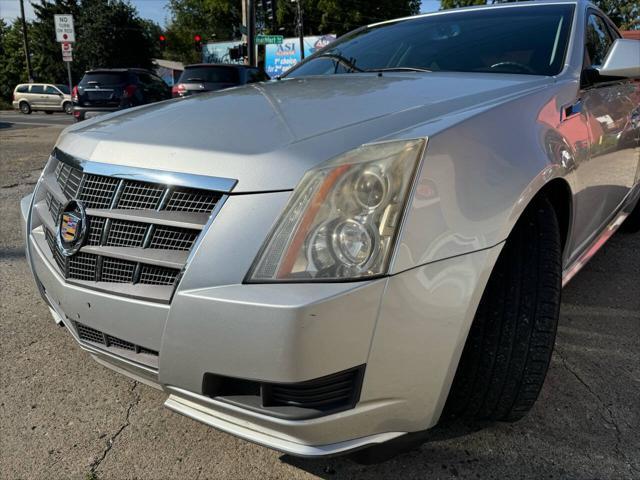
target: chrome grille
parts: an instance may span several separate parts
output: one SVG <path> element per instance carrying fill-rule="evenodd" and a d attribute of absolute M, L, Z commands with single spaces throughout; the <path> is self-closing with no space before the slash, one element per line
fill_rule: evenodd
<path fill-rule="evenodd" d="M 61 203 L 54 199 L 51 193 L 47 192 L 46 197 L 46 201 L 48 209 L 55 223 L 57 223 L 58 218 L 60 211 L 62 207 Z"/>
<path fill-rule="evenodd" d="M 116 191 L 119 181 L 118 179 L 114 178 L 95 175 L 87 175 L 80 193 L 77 198 L 82 201 L 86 208 L 105 209 L 110 207 L 112 199 Z"/>
<path fill-rule="evenodd" d="M 143 173 L 140 177 L 128 176 L 125 168 L 120 173 L 124 178 L 103 175 L 103 165 L 96 170 L 84 172 L 80 166 L 72 166 L 75 160 L 56 150 L 53 155 L 65 160 L 51 159 L 56 164 L 50 166 L 43 199 L 47 210 L 52 219 L 43 223 L 47 243 L 55 263 L 64 277 L 82 282 L 83 286 L 91 287 L 91 282 L 96 282 L 95 287 L 118 294 L 130 295 L 162 301 L 169 299 L 188 257 L 188 253 L 196 242 L 210 215 L 223 195 L 219 192 L 177 185 L 168 185 L 141 179 L 154 177 Z M 63 256 L 57 248 L 54 231 L 61 208 L 67 201 L 76 198 L 85 205 L 87 216 L 87 236 L 85 244 L 79 252 L 69 257 Z M 108 287 L 107 284 L 131 284 L 133 288 Z M 186 212 L 185 218 L 167 212 Z M 59 191 L 53 187 L 51 182 L 58 183 Z M 158 254 L 157 250 L 165 250 L 167 255 Z M 144 286 L 158 287 L 153 289 Z"/>
<path fill-rule="evenodd" d="M 199 213 L 210 212 L 215 206 L 219 198 L 214 192 L 208 192 L 199 190 L 178 188 L 172 192 L 165 210 L 172 211 L 199 212 Z"/>
<path fill-rule="evenodd" d="M 45 230 L 45 234 L 47 242 L 51 251 L 52 251 L 55 262 L 63 273 L 64 274 L 66 270 L 66 260 L 64 256 L 60 253 L 56 246 L 55 239 L 53 233 L 48 230 Z"/>
<path fill-rule="evenodd" d="M 95 280 L 97 257 L 90 254 L 80 253 L 68 258 L 68 278 L 91 281 Z"/>
<path fill-rule="evenodd" d="M 113 220 L 109 229 L 106 246 L 113 246 L 142 247 L 147 229 L 149 228 L 149 224 L 119 220 Z"/>
<path fill-rule="evenodd" d="M 68 165 L 60 163 L 56 170 L 57 181 L 66 197 L 69 198 L 74 198 L 77 194 L 82 178 L 82 172 Z"/>
<path fill-rule="evenodd" d="M 129 181 L 125 181 L 122 195 L 119 200 L 116 208 L 129 209 L 156 209 L 158 206 L 166 187 L 161 185 Z"/>
<path fill-rule="evenodd" d="M 182 250 L 186 251 L 190 250 L 200 231 L 194 230 L 181 229 L 162 226 L 158 226 L 154 231 L 149 248 L 161 249 Z"/>
<path fill-rule="evenodd" d="M 135 269 L 137 263 L 124 260 L 104 257 L 102 267 L 101 280 L 105 282 L 124 283 L 132 283 Z"/>
<path fill-rule="evenodd" d="M 87 245 L 94 246 L 100 245 L 101 241 L 102 233 L 105 225 L 106 219 L 99 217 L 91 217 L 88 222 L 89 226 L 87 241 Z"/>
<path fill-rule="evenodd" d="M 152 285 L 172 285 L 175 281 L 179 272 L 178 270 L 154 266 L 146 265 L 141 268 L 140 284 L 141 283 Z"/>

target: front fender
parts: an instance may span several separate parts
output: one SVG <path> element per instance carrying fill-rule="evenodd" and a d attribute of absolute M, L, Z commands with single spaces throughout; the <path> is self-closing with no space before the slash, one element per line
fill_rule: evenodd
<path fill-rule="evenodd" d="M 572 82 L 565 82 L 562 86 L 540 90 L 488 109 L 430 137 L 421 169 L 399 238 L 391 272 L 397 273 L 428 263 L 493 247 L 506 239 L 523 211 L 539 191 L 549 182 L 558 178 L 564 179 L 573 191 L 575 166 L 587 152 L 581 145 L 588 144 L 587 133 L 575 128 L 566 128 L 560 112 L 575 98 L 577 86 Z M 559 143 L 567 148 L 558 148 Z"/>

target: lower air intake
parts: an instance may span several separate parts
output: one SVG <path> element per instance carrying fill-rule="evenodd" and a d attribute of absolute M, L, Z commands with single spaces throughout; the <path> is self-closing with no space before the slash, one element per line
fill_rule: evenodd
<path fill-rule="evenodd" d="M 82 341 L 101 346 L 111 350 L 111 349 L 116 350 L 125 350 L 130 352 L 158 357 L 158 352 L 132 343 L 104 333 L 98 330 L 78 322 L 75 322 L 76 329 L 78 336 Z"/>

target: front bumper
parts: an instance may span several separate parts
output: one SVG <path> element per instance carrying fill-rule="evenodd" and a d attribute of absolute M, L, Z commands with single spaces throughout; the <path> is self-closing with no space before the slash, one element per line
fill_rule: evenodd
<path fill-rule="evenodd" d="M 37 235 L 27 234 L 28 257 L 38 284 L 55 317 L 66 324 L 73 336 L 96 360 L 124 374 L 168 392 L 166 407 L 231 434 L 297 456 L 320 456 L 336 454 L 386 441 L 408 432 L 423 430 L 437 424 L 478 302 L 501 246 L 437 262 L 374 281 L 329 284 L 245 285 L 240 282 L 272 222 L 289 196 L 285 193 L 231 196 L 216 218 L 216 228 L 209 231 L 195 253 L 169 306 L 96 291 L 67 283 L 55 269 Z M 203 395 L 203 376 L 208 373 L 263 382 L 284 383 L 304 382 L 361 365 L 366 365 L 358 402 L 353 408 L 308 419 L 287 419 Z M 77 335 L 75 321 L 160 352 L 157 369 L 85 343 Z M 23 232 L 29 216 L 28 200 L 22 202 Z M 243 218 L 246 225 L 238 225 L 237 218 Z"/>

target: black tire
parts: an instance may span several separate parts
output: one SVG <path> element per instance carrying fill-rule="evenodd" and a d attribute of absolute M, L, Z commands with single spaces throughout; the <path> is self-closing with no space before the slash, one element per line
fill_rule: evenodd
<path fill-rule="evenodd" d="M 511 233 L 497 261 L 483 295 L 470 330 L 445 408 L 443 418 L 460 417 L 482 420 L 514 421 L 523 417 L 534 405 L 545 379 L 554 346 L 561 299 L 561 243 L 559 226 L 553 207 L 545 197 L 539 197 L 527 208 Z"/>
<path fill-rule="evenodd" d="M 45 111 L 45 114 L 49 115 L 53 114 L 53 111 L 47 111 L 49 110 Z"/>
<path fill-rule="evenodd" d="M 63 104 L 63 108 L 64 112 L 68 115 L 71 115 L 73 112 L 73 104 L 70 102 L 66 102 Z"/>
<path fill-rule="evenodd" d="M 623 224 L 621 225 L 620 230 L 627 233 L 636 233 L 640 231 L 640 199 L 634 209 L 625 220 Z"/>
<path fill-rule="evenodd" d="M 24 101 L 20 103 L 19 106 L 21 113 L 26 114 L 31 114 L 32 110 L 30 106 L 27 102 Z"/>

